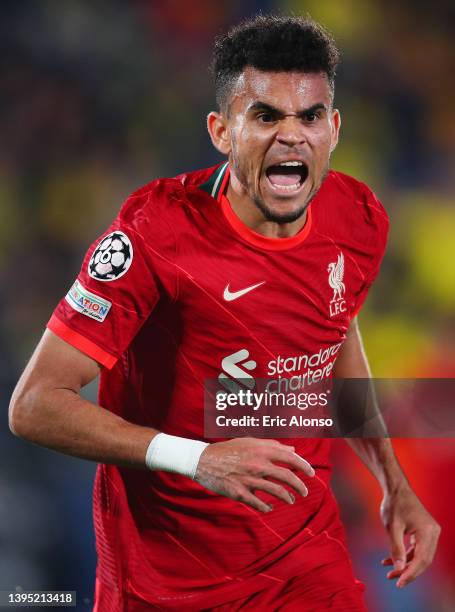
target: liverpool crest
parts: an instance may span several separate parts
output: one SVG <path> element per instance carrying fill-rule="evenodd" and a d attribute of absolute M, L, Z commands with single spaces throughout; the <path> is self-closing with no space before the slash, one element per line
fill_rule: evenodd
<path fill-rule="evenodd" d="M 336 262 L 329 263 L 327 270 L 329 274 L 328 279 L 328 283 L 333 291 L 333 295 L 329 305 L 330 317 L 336 316 L 336 315 L 346 311 L 346 302 L 344 298 L 345 289 L 345 285 L 343 281 L 344 273 L 344 256 L 342 252 L 340 252 Z"/>

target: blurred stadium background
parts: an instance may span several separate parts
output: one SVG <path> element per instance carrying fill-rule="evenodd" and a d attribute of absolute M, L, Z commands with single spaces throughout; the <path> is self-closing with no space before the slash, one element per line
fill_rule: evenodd
<path fill-rule="evenodd" d="M 213 2 L 206 0 L 54 1 L 3 1 L 0 25 L 0 127 L 2 138 L 0 157 L 0 403 L 5 420 L 0 435 L 0 589 L 77 589 L 81 611 L 91 607 L 95 565 L 90 499 L 94 466 L 22 443 L 11 436 L 5 423 L 9 396 L 58 299 L 65 294 L 77 272 L 85 248 L 105 228 L 126 196 L 135 188 L 155 178 L 214 164 L 219 160 L 205 133 L 205 116 L 213 106 L 213 92 L 207 68 L 214 34 L 258 9 L 311 14 L 333 31 L 344 54 L 335 98 L 343 116 L 342 139 L 331 165 L 371 184 L 384 203 L 392 219 L 390 244 L 379 282 L 374 287 L 360 319 L 374 374 L 380 377 L 455 377 L 455 209 L 453 203 L 455 167 L 454 75 L 454 4 L 448 1 L 334 0 L 245 1 Z M 372 611 L 442 612 L 455 610 L 455 528 L 453 518 L 455 451 L 452 439 L 397 440 L 397 451 L 415 489 L 443 527 L 441 547 L 432 571 L 402 592 L 388 582 L 379 563 L 388 545 L 378 517 L 379 492 L 371 477 L 340 440 L 335 447 L 335 487 L 342 505 L 357 573 L 367 584 L 368 603 Z M 95 387 L 86 392 L 95 398 Z"/>

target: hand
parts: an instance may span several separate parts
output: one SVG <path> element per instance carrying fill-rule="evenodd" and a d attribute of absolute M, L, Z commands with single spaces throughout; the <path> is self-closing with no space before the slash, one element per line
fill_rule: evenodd
<path fill-rule="evenodd" d="M 294 503 L 295 499 L 292 493 L 280 484 L 272 482 L 267 478 L 272 478 L 286 484 L 302 496 L 306 496 L 309 492 L 303 482 L 290 469 L 276 465 L 275 461 L 287 465 L 311 477 L 316 474 L 310 464 L 294 452 L 294 447 L 286 445 L 274 440 L 266 440 L 250 438 L 238 438 L 224 442 L 214 443 L 206 447 L 201 455 L 194 479 L 206 488 L 234 500 L 244 503 L 261 512 L 269 512 L 274 508 L 259 499 L 253 492 L 257 490 L 262 490 L 290 504 Z"/>
<path fill-rule="evenodd" d="M 395 492 L 384 497 L 381 506 L 381 517 L 388 532 L 391 543 L 391 556 L 381 561 L 384 566 L 395 566 L 392 570 L 388 572 L 387 579 L 393 579 L 398 578 L 397 587 L 402 588 L 411 582 L 424 571 L 431 563 L 435 554 L 438 539 L 441 531 L 440 527 L 423 506 L 409 486 L 404 485 Z M 405 549 L 405 535 L 409 536 L 409 548 Z"/>

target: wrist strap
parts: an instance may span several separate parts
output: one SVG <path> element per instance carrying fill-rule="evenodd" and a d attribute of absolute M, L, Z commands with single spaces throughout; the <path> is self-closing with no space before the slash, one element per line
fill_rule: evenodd
<path fill-rule="evenodd" d="M 161 470 L 169 472 L 178 473 L 193 479 L 195 475 L 201 454 L 209 444 L 198 440 L 193 440 L 161 433 L 158 433 L 152 440 L 147 450 L 145 460 L 146 466 L 151 470 Z"/>

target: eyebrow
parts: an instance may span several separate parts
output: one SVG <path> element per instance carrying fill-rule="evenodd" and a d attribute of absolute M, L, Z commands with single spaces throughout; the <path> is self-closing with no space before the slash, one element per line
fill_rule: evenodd
<path fill-rule="evenodd" d="M 256 111 L 265 111 L 269 113 L 278 117 L 283 117 L 289 115 L 282 110 L 274 107 L 264 102 L 258 101 L 252 104 L 247 110 L 247 112 Z M 323 103 L 316 103 L 309 107 L 298 111 L 294 114 L 299 118 L 302 118 L 309 114 L 313 113 L 321 109 L 327 111 L 327 106 Z"/>

